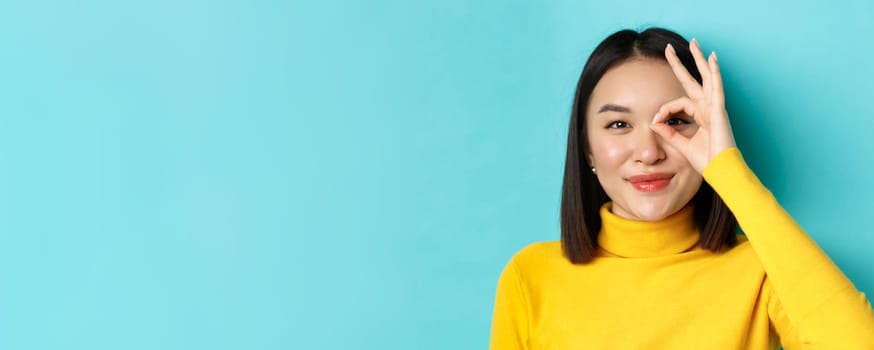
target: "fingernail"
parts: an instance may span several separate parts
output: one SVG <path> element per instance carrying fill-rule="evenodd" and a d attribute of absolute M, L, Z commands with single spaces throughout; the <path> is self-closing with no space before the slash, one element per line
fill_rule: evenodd
<path fill-rule="evenodd" d="M 672 53 L 675 53 L 675 49 L 673 47 L 669 42 L 667 45 L 667 50 Z"/>
<path fill-rule="evenodd" d="M 716 53 L 714 52 L 716 51 L 712 52 L 712 55 L 714 62 L 718 62 L 718 59 Z"/>

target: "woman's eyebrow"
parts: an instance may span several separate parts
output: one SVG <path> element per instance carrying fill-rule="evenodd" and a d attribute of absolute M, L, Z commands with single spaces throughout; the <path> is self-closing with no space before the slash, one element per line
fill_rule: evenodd
<path fill-rule="evenodd" d="M 606 104 L 602 106 L 599 108 L 598 113 L 608 112 L 609 111 L 623 113 L 629 113 L 631 112 L 630 108 L 627 107 L 614 104 Z"/>

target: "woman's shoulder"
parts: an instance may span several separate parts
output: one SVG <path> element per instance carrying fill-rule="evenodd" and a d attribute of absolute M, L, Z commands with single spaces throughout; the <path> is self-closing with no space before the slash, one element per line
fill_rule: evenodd
<path fill-rule="evenodd" d="M 754 254 L 751 246 L 746 236 L 742 234 L 736 234 L 737 239 L 737 243 L 729 250 L 737 253 L 750 254 Z"/>
<path fill-rule="evenodd" d="M 737 244 L 727 250 L 719 252 L 711 253 L 713 257 L 722 262 L 725 267 L 732 271 L 746 271 L 750 274 L 765 274 L 760 261 L 745 235 L 737 234 Z"/>
<path fill-rule="evenodd" d="M 551 264 L 565 260 L 560 241 L 542 241 L 528 244 L 514 254 L 511 260 L 511 264 L 515 264 L 518 268 L 527 269 L 542 267 L 547 264 Z"/>
<path fill-rule="evenodd" d="M 538 258 L 557 254 L 561 255 L 562 253 L 561 242 L 556 240 L 554 241 L 543 241 L 530 243 L 514 254 L 514 259 Z"/>

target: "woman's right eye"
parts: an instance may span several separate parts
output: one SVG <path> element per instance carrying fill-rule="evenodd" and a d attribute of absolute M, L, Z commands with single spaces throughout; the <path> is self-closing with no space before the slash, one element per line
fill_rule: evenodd
<path fill-rule="evenodd" d="M 623 121 L 614 121 L 610 123 L 609 123 L 606 128 L 611 129 L 617 129 L 626 128 L 629 126 L 628 123 L 627 123 Z"/>

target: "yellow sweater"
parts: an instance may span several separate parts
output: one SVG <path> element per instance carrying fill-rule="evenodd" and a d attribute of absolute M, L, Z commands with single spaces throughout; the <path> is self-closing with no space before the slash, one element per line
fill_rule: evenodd
<path fill-rule="evenodd" d="M 716 156 L 704 171 L 704 178 L 724 200 L 737 218 L 746 236 L 739 236 L 740 243 L 728 252 L 714 253 L 697 247 L 698 234 L 692 222 L 692 208 L 688 207 L 660 222 L 639 222 L 622 219 L 610 213 L 610 203 L 601 208 L 602 226 L 598 239 L 599 255 L 589 264 L 573 265 L 564 257 L 559 242 L 534 243 L 518 252 L 507 265 L 499 279 L 492 325 L 491 349 L 775 349 L 781 344 L 787 349 L 874 349 L 874 315 L 871 305 L 826 255 L 785 212 L 747 166 L 735 147 Z"/>

